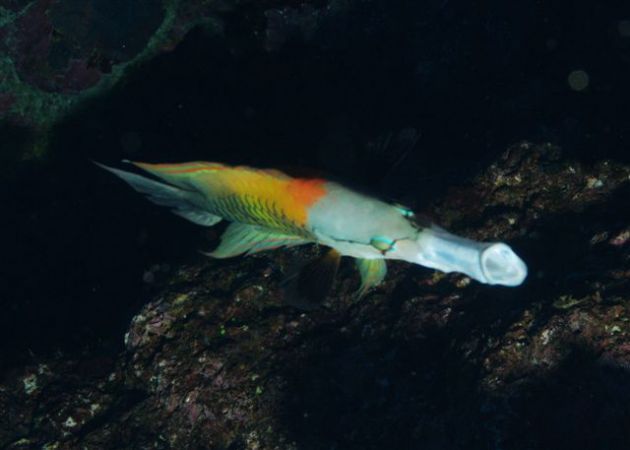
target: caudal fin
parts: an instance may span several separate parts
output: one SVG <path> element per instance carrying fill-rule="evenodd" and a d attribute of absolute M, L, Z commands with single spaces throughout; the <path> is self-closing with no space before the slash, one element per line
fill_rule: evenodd
<path fill-rule="evenodd" d="M 153 180 L 149 178 L 129 172 L 107 166 L 97 162 L 93 162 L 98 166 L 112 173 L 126 182 L 134 189 L 139 192 L 146 195 L 149 200 L 156 204 L 172 208 L 172 212 L 197 224 L 204 226 L 211 226 L 219 222 L 222 218 L 206 211 L 202 208 L 203 198 L 200 193 Z"/>

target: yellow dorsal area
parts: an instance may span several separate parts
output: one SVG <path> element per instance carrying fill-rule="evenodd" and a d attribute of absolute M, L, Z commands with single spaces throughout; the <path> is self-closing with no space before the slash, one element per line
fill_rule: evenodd
<path fill-rule="evenodd" d="M 208 162 L 192 162 L 177 164 L 154 164 L 135 162 L 132 163 L 171 184 L 184 189 L 202 193 L 208 203 L 204 206 L 211 212 L 228 220 L 259 225 L 295 234 L 306 234 L 305 226 L 308 219 L 308 208 L 326 193 L 325 180 L 317 179 L 293 178 L 280 171 L 272 169 L 257 169 L 245 166 L 232 166 Z"/>

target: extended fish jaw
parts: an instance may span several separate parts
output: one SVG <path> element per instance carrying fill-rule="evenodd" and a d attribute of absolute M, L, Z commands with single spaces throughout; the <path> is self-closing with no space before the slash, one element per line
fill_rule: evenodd
<path fill-rule="evenodd" d="M 454 235 L 438 227 L 432 227 L 421 231 L 417 237 L 418 250 L 413 259 L 406 259 L 421 265 L 448 273 L 453 272 L 460 272 L 482 283 L 493 285 L 516 286 L 522 284 L 527 275 L 527 266 L 514 252 L 507 244 L 500 242 L 480 242 Z"/>

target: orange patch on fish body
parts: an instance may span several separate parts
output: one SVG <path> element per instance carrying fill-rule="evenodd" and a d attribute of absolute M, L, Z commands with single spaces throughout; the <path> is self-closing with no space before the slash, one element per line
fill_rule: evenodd
<path fill-rule="evenodd" d="M 306 208 L 310 207 L 314 203 L 327 193 L 326 189 L 324 185 L 326 181 L 322 179 L 305 179 L 297 178 L 288 182 L 288 190 L 297 203 L 302 205 Z"/>

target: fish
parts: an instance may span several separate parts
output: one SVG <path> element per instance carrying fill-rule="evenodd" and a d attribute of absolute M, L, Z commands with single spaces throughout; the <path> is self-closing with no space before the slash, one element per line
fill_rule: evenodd
<path fill-rule="evenodd" d="M 94 162 L 100 167 L 120 178 L 155 204 L 170 208 L 172 212 L 198 225 L 211 227 L 223 220 L 230 221 L 217 248 L 207 254 L 214 258 L 228 258 L 280 248 L 316 243 L 329 248 L 317 264 L 307 264 L 299 278 L 307 287 L 303 293 L 322 297 L 334 278 L 341 256 L 353 258 L 362 280 L 356 296 L 361 297 L 384 280 L 387 273 L 386 260 L 400 260 L 448 273 L 459 272 L 481 283 L 514 287 L 521 285 L 527 277 L 527 265 L 505 242 L 481 242 L 455 235 L 436 225 L 420 219 L 408 208 L 356 190 L 338 182 L 316 177 L 294 177 L 276 169 L 265 169 L 200 161 L 170 164 L 124 161 L 152 176 L 146 176 Z"/>

